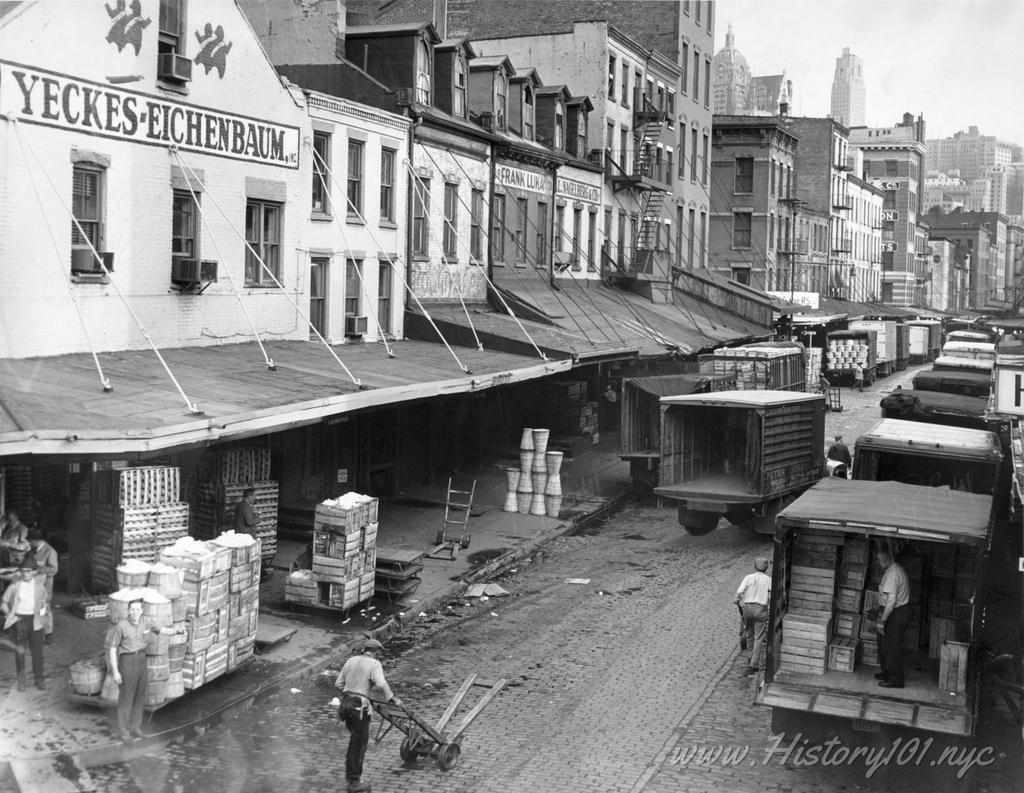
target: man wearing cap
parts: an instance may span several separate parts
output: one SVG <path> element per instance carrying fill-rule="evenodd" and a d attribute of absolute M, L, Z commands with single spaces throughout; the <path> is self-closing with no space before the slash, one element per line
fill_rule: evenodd
<path fill-rule="evenodd" d="M 130 602 L 127 615 L 108 630 L 105 643 L 109 672 L 119 687 L 117 711 L 117 736 L 123 741 L 142 738 L 141 726 L 145 699 L 146 665 L 145 649 L 151 633 L 179 634 L 184 633 L 184 628 L 163 627 L 155 625 L 149 618 L 143 616 L 143 601 L 139 599 Z"/>
<path fill-rule="evenodd" d="M 380 659 L 383 651 L 382 643 L 374 639 L 369 639 L 363 645 L 361 654 L 353 656 L 346 661 L 336 680 L 336 687 L 343 690 L 339 715 L 344 721 L 350 733 L 346 759 L 346 775 L 349 793 L 365 793 L 371 790 L 370 783 L 361 781 L 364 757 L 368 746 L 372 708 L 370 700 L 371 687 L 381 689 L 385 701 L 401 706 L 401 701 L 394 696 L 385 679 Z"/>
<path fill-rule="evenodd" d="M 38 575 L 44 578 L 46 593 L 46 623 L 44 627 L 45 644 L 51 644 L 53 632 L 53 616 L 52 609 L 53 587 L 54 578 L 58 571 L 58 552 L 44 540 L 42 531 L 37 528 L 29 529 L 27 537 L 32 549 L 28 554 L 37 561 L 38 569 Z"/>
<path fill-rule="evenodd" d="M 0 599 L 0 611 L 4 616 L 4 630 L 14 627 L 15 645 L 15 657 L 18 692 L 26 689 L 25 672 L 25 651 L 27 646 L 31 654 L 33 673 L 37 689 L 45 690 L 43 646 L 43 629 L 45 625 L 47 604 L 44 577 L 37 574 L 37 564 L 35 559 L 30 557 L 23 560 L 11 584 Z"/>
<path fill-rule="evenodd" d="M 757 673 L 768 624 L 768 607 L 771 584 L 771 579 L 766 572 L 769 563 L 766 557 L 760 556 L 755 559 L 755 571 L 744 577 L 736 593 L 735 602 L 741 607 L 746 640 L 746 646 L 750 648 L 750 656 L 748 668 L 743 675 L 748 676 Z"/>

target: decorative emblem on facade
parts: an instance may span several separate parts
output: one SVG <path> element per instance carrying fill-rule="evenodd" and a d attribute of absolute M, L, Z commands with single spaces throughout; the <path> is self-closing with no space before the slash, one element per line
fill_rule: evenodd
<path fill-rule="evenodd" d="M 194 58 L 195 63 L 204 67 L 207 75 L 215 68 L 220 79 L 224 78 L 227 55 L 232 46 L 232 42 L 225 43 L 223 26 L 218 25 L 215 30 L 210 23 L 206 23 L 203 34 L 196 30 L 195 34 L 200 46 L 200 50 Z"/>
<path fill-rule="evenodd" d="M 112 21 L 111 26 L 106 37 L 107 42 L 116 44 L 119 52 L 123 50 L 125 46 L 130 45 L 134 47 L 136 57 L 140 53 L 143 31 L 151 22 L 150 18 L 143 19 L 140 0 L 132 0 L 129 7 L 125 0 L 117 0 L 116 6 L 105 5 L 106 10 Z"/>

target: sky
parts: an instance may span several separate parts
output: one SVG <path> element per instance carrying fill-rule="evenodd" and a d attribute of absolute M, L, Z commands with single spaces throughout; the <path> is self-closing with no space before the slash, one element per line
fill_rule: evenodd
<path fill-rule="evenodd" d="M 728 24 L 732 23 L 736 47 L 746 58 L 753 76 L 786 73 L 794 86 L 792 114 L 819 117 L 828 115 L 835 61 L 845 47 L 863 60 L 866 91 L 866 125 L 893 126 L 907 112 L 924 115 L 927 138 L 947 137 L 976 125 L 981 133 L 1024 144 L 1024 61 L 1019 52 L 1024 28 L 1024 3 L 1019 0 L 748 0 L 716 0 L 715 51 L 724 46 Z"/>

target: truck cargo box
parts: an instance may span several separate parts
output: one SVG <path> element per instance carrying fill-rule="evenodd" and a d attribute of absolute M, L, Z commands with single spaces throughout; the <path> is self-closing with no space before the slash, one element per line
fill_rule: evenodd
<path fill-rule="evenodd" d="M 803 345 L 797 342 L 762 342 L 733 347 L 718 348 L 710 355 L 702 355 L 698 358 L 702 373 L 718 375 L 733 375 L 736 379 L 736 389 L 805 391 L 805 351 Z"/>
<path fill-rule="evenodd" d="M 842 724 L 863 729 L 866 724 L 963 736 L 972 735 L 977 715 L 979 670 L 973 650 L 983 621 L 983 608 L 974 595 L 982 589 L 991 532 L 992 497 L 894 482 L 850 481 L 827 477 L 816 484 L 778 514 L 764 684 L 756 691 L 755 703 L 773 707 L 773 732 L 798 731 L 811 741 L 821 739 L 814 731 L 824 724 L 830 732 Z M 905 688 L 880 688 L 873 674 L 878 670 L 877 635 L 865 613 L 876 600 L 877 583 L 862 574 L 872 566 L 878 545 L 904 549 L 900 559 L 911 581 L 911 624 L 904 636 Z M 949 590 L 949 603 L 930 593 Z M 958 581 L 955 591 L 948 586 L 949 576 Z M 826 596 L 814 600 L 816 591 Z"/>
<path fill-rule="evenodd" d="M 991 392 L 992 376 L 989 372 L 963 370 L 959 371 L 937 371 L 933 369 L 920 372 L 915 375 L 913 381 L 914 390 L 943 392 L 968 396 L 987 398 Z"/>
<path fill-rule="evenodd" d="M 897 357 L 897 323 L 893 321 L 875 320 L 857 320 L 849 323 L 849 330 L 873 330 L 876 334 L 876 362 L 881 363 L 888 363 L 895 364 Z"/>

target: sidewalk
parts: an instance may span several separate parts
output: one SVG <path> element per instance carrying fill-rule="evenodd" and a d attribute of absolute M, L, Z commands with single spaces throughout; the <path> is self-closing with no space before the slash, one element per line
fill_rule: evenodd
<path fill-rule="evenodd" d="M 441 609 L 473 580 L 483 579 L 527 556 L 541 544 L 572 529 L 583 518 L 598 517 L 628 495 L 631 486 L 628 465 L 618 459 L 619 433 L 602 432 L 600 443 L 582 455 L 564 462 L 562 472 L 564 499 L 560 519 L 502 512 L 505 492 L 504 465 L 465 474 L 467 481 L 476 478 L 476 495 L 470 523 L 471 545 L 453 561 L 425 559 L 419 589 L 404 601 L 389 602 L 380 598 L 353 608 L 347 618 L 342 612 L 293 608 L 283 600 L 286 571 L 304 543 L 279 541 L 273 577 L 260 586 L 260 628 L 295 629 L 290 639 L 265 649 L 243 666 L 185 695 L 153 713 L 142 728 L 151 737 L 126 745 L 115 739 L 107 709 L 72 703 L 69 667 L 79 659 L 101 656 L 107 620 L 85 620 L 69 610 L 73 596 L 55 592 L 55 642 L 45 648 L 47 689 L 40 692 L 30 683 L 27 692 L 16 692 L 13 656 L 0 651 L 0 790 L 11 789 L 25 793 L 93 790 L 87 768 L 122 761 L 153 751 L 154 746 L 195 734 L 249 709 L 263 695 L 293 684 L 348 656 L 353 646 L 371 632 L 379 637 Z M 445 489 L 444 483 L 380 503 L 378 547 L 429 551 L 443 522 Z"/>

